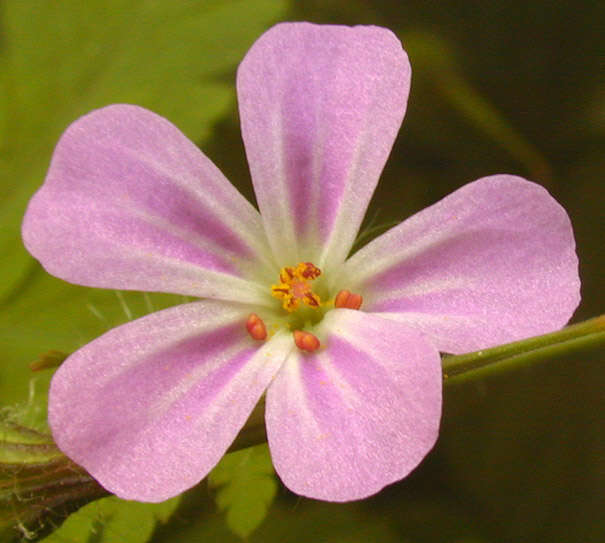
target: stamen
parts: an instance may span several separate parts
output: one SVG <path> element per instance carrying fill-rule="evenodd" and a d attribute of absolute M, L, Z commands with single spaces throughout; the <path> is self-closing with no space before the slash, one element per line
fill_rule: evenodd
<path fill-rule="evenodd" d="M 308 332 L 299 330 L 295 330 L 293 333 L 295 343 L 297 347 L 301 350 L 308 352 L 313 352 L 317 350 L 320 346 L 320 342 L 318 338 L 314 335 Z"/>
<path fill-rule="evenodd" d="M 299 264 L 297 268 L 301 267 L 301 275 L 306 279 L 313 280 L 321 275 L 321 270 L 309 262 L 304 262 L 306 263 Z"/>
<path fill-rule="evenodd" d="M 246 328 L 249 334 L 253 339 L 258 340 L 265 340 L 267 336 L 266 328 L 264 323 L 260 317 L 254 313 L 249 315 L 246 324 Z"/>
<path fill-rule="evenodd" d="M 321 270 L 309 262 L 302 262 L 294 267 L 285 267 L 280 270 L 279 278 L 280 283 L 271 287 L 272 295 L 282 300 L 282 307 L 289 312 L 293 312 L 299 307 L 301 302 L 306 305 L 317 309 L 321 304 L 319 296 L 311 290 L 309 283 L 321 275 Z"/>
<path fill-rule="evenodd" d="M 336 308 L 346 308 L 356 310 L 360 309 L 363 300 L 362 296 L 358 294 L 354 294 L 347 290 L 342 290 L 338 292 L 335 298 L 334 304 Z"/>
<path fill-rule="evenodd" d="M 349 297 L 347 301 L 347 307 L 350 309 L 357 310 L 361 307 L 363 300 L 362 296 L 358 294 L 352 293 Z"/>
<path fill-rule="evenodd" d="M 314 293 L 312 292 L 305 292 L 303 302 L 312 307 L 319 307 L 320 303 L 319 297 Z"/>
<path fill-rule="evenodd" d="M 334 304 L 336 308 L 342 308 L 346 307 L 346 303 L 351 293 L 347 290 L 343 290 L 339 291 L 335 298 Z"/>

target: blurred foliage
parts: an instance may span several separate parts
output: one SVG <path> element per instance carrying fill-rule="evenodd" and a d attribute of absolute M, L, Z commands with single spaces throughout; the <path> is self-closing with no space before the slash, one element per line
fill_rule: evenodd
<path fill-rule="evenodd" d="M 575 317 L 580 320 L 602 312 L 604 267 L 602 173 L 605 168 L 605 75 L 603 70 L 605 3 L 587 0 L 573 2 L 470 0 L 456 3 L 410 0 L 300 0 L 286 5 L 286 0 L 89 1 L 9 0 L 0 3 L 0 226 L 0 249 L 4 258 L 0 286 L 0 397 L 3 403 L 27 402 L 31 374 L 27 364 L 51 349 L 69 352 L 119 323 L 180 301 L 179 297 L 87 289 L 67 284 L 45 274 L 21 247 L 18 229 L 27 201 L 43 179 L 54 144 L 66 125 L 88 110 L 113 102 L 134 102 L 161 113 L 202 146 L 245 195 L 253 199 L 233 98 L 235 66 L 255 38 L 279 18 L 350 24 L 378 24 L 395 30 L 408 50 L 413 68 L 413 85 L 406 119 L 368 213 L 381 224 L 400 220 L 475 178 L 499 172 L 516 173 L 544 184 L 569 212 L 575 229 L 583 286 L 583 302 Z M 442 433 L 438 446 L 412 476 L 365 501 L 351 504 L 330 504 L 294 497 L 281 487 L 274 505 L 250 541 L 390 542 L 601 542 L 605 527 L 605 460 L 603 391 L 605 383 L 601 348 L 554 354 L 548 363 L 451 384 L 446 392 Z M 155 530 L 152 541 L 238 541 L 204 484 L 188 493 L 168 523 L 156 525 L 153 506 L 112 501 L 92 503 L 67 522 L 55 541 L 144 541 Z M 35 376 L 38 389 L 45 390 L 46 375 Z"/>
<path fill-rule="evenodd" d="M 211 488 L 215 488 L 215 498 L 219 510 L 226 512 L 226 521 L 232 532 L 243 538 L 249 536 L 260 524 L 264 519 L 270 506 L 275 498 L 277 486 L 268 446 L 264 445 L 259 445 L 226 455 L 208 476 L 208 484 Z"/>
<path fill-rule="evenodd" d="M 76 513 L 70 516 L 59 529 L 43 540 L 46 543 L 144 543 L 149 540 L 158 522 L 166 522 L 178 505 L 180 498 L 174 498 L 161 503 L 150 504 L 121 500 L 115 497 L 109 497 L 98 500 L 83 507 Z"/>
<path fill-rule="evenodd" d="M 2 4 L 2 70 L 0 95 L 2 134 L 0 142 L 2 178 L 6 179 L 0 218 L 2 229 L 0 249 L 8 264 L 3 270 L 4 279 L 0 287 L 0 300 L 29 277 L 32 263 L 17 243 L 18 227 L 27 201 L 44 176 L 52 148 L 66 125 L 90 110 L 111 103 L 123 102 L 139 104 L 170 118 L 191 138 L 202 140 L 209 136 L 212 123 L 226 112 L 233 99 L 233 84 L 228 77 L 251 43 L 282 11 L 285 2 L 274 0 L 207 0 L 195 2 L 171 2 L 139 0 L 64 1 L 32 0 L 27 2 L 9 1 Z M 242 23 L 235 25 L 231 22 L 241 18 Z"/>
<path fill-rule="evenodd" d="M 0 251 L 3 256 L 2 279 L 0 283 L 0 352 L 5 353 L 5 363 L 0 368 L 0 396 L 4 402 L 16 402 L 24 389 L 18 386 L 28 377 L 25 362 L 52 347 L 69 352 L 127 318 L 114 293 L 77 288 L 47 276 L 22 247 L 19 230 L 26 203 L 42 181 L 56 140 L 70 122 L 92 109 L 116 102 L 136 103 L 166 116 L 195 141 L 205 141 L 211 134 L 213 123 L 228 112 L 234 101 L 233 71 L 255 38 L 284 12 L 285 0 L 208 0 L 170 3 L 156 0 L 64 1 L 31 0 L 26 2 L 10 1 L 1 3 L 2 28 L 0 86 L 0 175 L 3 198 L 0 204 Z M 141 314 L 177 302 L 179 298 L 153 295 L 144 301 L 139 294 L 136 300 L 126 300 Z"/>

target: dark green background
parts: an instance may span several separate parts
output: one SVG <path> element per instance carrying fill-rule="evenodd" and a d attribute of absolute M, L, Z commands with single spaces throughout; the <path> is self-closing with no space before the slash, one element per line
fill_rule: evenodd
<path fill-rule="evenodd" d="M 605 3 L 597 1 L 534 2 L 482 0 L 457 2 L 208 0 L 195 2 L 129 1 L 90 2 L 13 0 L 0 3 L 1 103 L 0 113 L 1 233 L 2 266 L 0 332 L 0 393 L 3 404 L 27 401 L 30 379 L 27 363 L 46 349 L 72 350 L 127 318 L 115 293 L 72 286 L 47 276 L 20 246 L 18 227 L 27 201 L 42 181 L 54 143 L 67 124 L 90 109 L 114 102 L 135 102 L 162 113 L 194 139 L 246 196 L 253 198 L 238 125 L 234 88 L 235 66 L 256 37 L 278 19 L 385 26 L 398 33 L 410 55 L 413 77 L 408 112 L 369 212 L 378 224 L 401 220 L 473 179 L 495 173 L 515 173 L 543 184 L 567 210 L 575 227 L 584 297 L 574 321 L 600 314 L 603 307 L 603 184 L 605 125 L 604 39 Z M 605 466 L 602 353 L 593 351 L 564 356 L 529 368 L 448 387 L 440 442 L 414 475 L 367 501 L 349 504 L 329 504 L 298 498 L 280 486 L 276 503 L 251 541 L 384 541 L 464 543 L 535 541 L 604 542 Z M 213 502 L 213 493 L 204 485 L 187 495 L 172 521 L 158 529 L 152 541 L 236 541 Z M 124 301 L 137 317 L 149 308 L 141 293 L 124 293 Z M 175 297 L 153 295 L 154 308 L 180 301 Z M 35 398 L 44 396 L 45 376 L 34 378 Z"/>

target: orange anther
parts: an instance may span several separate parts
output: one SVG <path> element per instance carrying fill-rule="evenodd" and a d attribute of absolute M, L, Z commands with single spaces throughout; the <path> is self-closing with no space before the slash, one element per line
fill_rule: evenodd
<path fill-rule="evenodd" d="M 318 338 L 312 334 L 308 332 L 297 330 L 296 329 L 293 333 L 296 346 L 301 350 L 309 352 L 313 352 L 317 350 L 320 346 L 320 342 Z"/>
<path fill-rule="evenodd" d="M 363 300 L 361 295 L 352 293 L 349 297 L 347 301 L 347 307 L 351 309 L 357 310 L 360 309 Z"/>
<path fill-rule="evenodd" d="M 351 295 L 350 291 L 346 290 L 342 290 L 337 293 L 334 303 L 334 304 L 336 308 L 344 308 L 346 307 L 346 303 L 350 295 Z"/>
<path fill-rule="evenodd" d="M 338 292 L 335 298 L 334 304 L 336 308 L 345 308 L 357 310 L 361 307 L 363 301 L 362 296 L 358 294 L 354 294 L 347 290 L 342 290 Z"/>
<path fill-rule="evenodd" d="M 254 339 L 258 340 L 262 340 L 266 339 L 267 335 L 266 327 L 264 323 L 260 317 L 254 313 L 249 315 L 246 324 L 246 328 L 250 336 Z"/>

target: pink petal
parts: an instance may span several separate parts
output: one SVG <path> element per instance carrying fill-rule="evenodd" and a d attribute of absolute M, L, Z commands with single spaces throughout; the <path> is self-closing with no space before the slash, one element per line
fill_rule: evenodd
<path fill-rule="evenodd" d="M 281 264 L 308 260 L 323 268 L 341 264 L 349 251 L 401 123 L 406 108 L 411 72 L 407 57 L 398 39 L 387 29 L 373 27 L 319 26 L 307 23 L 285 23 L 273 27 L 254 44 L 239 67 L 237 82 L 242 131 L 257 199 L 274 254 Z"/>
<path fill-rule="evenodd" d="M 346 263 L 346 272 L 350 286 L 364 295 L 364 310 L 378 312 L 414 326 L 426 333 L 439 349 L 458 354 L 557 330 L 569 320 L 580 300 L 577 256 L 571 224 L 565 210 L 540 186 L 515 176 L 495 175 L 466 185 L 434 205 L 420 212 L 364 247 Z"/>
<path fill-rule="evenodd" d="M 52 379 L 49 402 L 49 420 L 55 440 L 62 451 L 83 467 L 107 489 L 122 498 L 156 502 L 176 495 L 199 482 L 219 460 L 236 436 L 268 384 L 287 356 L 292 344 L 291 336 L 277 334 L 271 341 L 260 343 L 250 338 L 245 329 L 246 314 L 241 306 L 218 301 L 204 301 L 167 309 L 114 329 L 79 350 L 65 361 Z"/>
<path fill-rule="evenodd" d="M 342 309 L 329 312 L 318 329 L 325 347 L 310 356 L 297 350 L 293 351 L 267 391 L 266 418 L 268 438 L 274 465 L 284 484 L 294 492 L 313 498 L 331 501 L 345 501 L 363 498 L 404 477 L 415 468 L 433 446 L 437 438 L 440 420 L 442 378 L 439 354 L 420 334 L 393 321 L 356 311 Z"/>
<path fill-rule="evenodd" d="M 215 166 L 173 125 L 158 115 L 137 106 L 113 105 L 93 112 L 74 122 L 65 132 L 56 147 L 45 183 L 30 202 L 23 224 L 23 235 L 26 246 L 51 274 L 72 282 L 97 287 L 162 291 L 215 298 L 234 299 L 233 290 L 240 292 L 236 298 L 257 301 L 256 288 L 241 277 L 250 277 L 254 270 L 253 262 L 267 253 L 260 217 L 251 205 L 234 189 Z"/>

